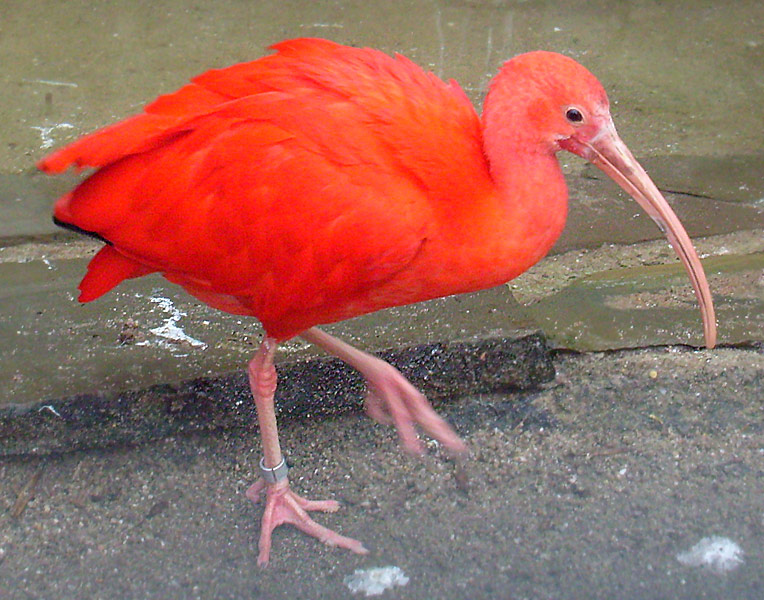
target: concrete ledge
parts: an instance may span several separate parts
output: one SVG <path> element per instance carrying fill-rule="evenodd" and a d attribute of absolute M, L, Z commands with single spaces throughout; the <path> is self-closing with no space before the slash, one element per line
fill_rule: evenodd
<path fill-rule="evenodd" d="M 196 379 L 173 385 L 155 385 L 144 389 L 117 393 L 84 393 L 56 400 L 20 405 L 10 404 L 0 408 L 0 456 L 47 454 L 77 449 L 143 442 L 185 432 L 233 427 L 256 427 L 256 419 L 245 372 L 236 372 L 219 376 Z M 429 398 L 439 400 L 466 394 L 528 389 L 554 378 L 554 368 L 543 334 L 530 330 L 517 336 L 411 345 L 378 353 L 399 369 Z M 311 418 L 361 410 L 364 386 L 359 374 L 337 359 L 313 358 L 279 365 L 280 383 L 277 394 L 277 406 L 282 417 Z"/>

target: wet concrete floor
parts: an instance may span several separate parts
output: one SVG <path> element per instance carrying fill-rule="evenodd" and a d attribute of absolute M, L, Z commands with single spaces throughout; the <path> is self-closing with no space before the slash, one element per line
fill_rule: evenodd
<path fill-rule="evenodd" d="M 411 580 L 385 597 L 441 598 L 754 598 L 762 596 L 762 341 L 764 337 L 764 112 L 760 107 L 764 59 L 762 3 L 672 2 L 284 2 L 10 2 L 0 5 L 0 374 L 0 421 L 25 427 L 22 446 L 8 435 L 0 442 L 17 457 L 0 459 L 0 588 L 2 597 L 350 597 L 342 582 L 356 567 L 399 565 Z M 470 338 L 475 344 L 450 355 L 475 366 L 476 382 L 497 367 L 470 361 L 490 336 L 510 341 L 542 330 L 552 350 L 526 356 L 528 370 L 554 362 L 558 376 L 538 376 L 533 389 L 502 396 L 492 387 L 464 390 L 444 373 L 432 373 L 435 397 L 474 450 L 465 467 L 469 485 L 437 451 L 420 462 L 400 456 L 392 436 L 359 415 L 353 394 L 335 399 L 342 409 L 310 420 L 299 409 L 281 420 L 298 487 L 344 500 L 344 510 L 323 521 L 365 541 L 374 551 L 364 560 L 325 549 L 289 530 L 276 533 L 276 560 L 267 572 L 255 568 L 258 512 L 240 494 L 256 474 L 257 433 L 243 428 L 244 419 L 215 416 L 196 428 L 194 410 L 172 413 L 177 427 L 141 436 L 139 402 L 118 401 L 159 385 L 171 407 L 195 377 L 233 385 L 233 399 L 246 394 L 240 369 L 259 339 L 256 323 L 215 313 L 156 278 L 129 283 L 95 304 L 77 306 L 74 287 L 94 246 L 55 230 L 49 219 L 51 201 L 79 179 L 73 174 L 51 179 L 36 172 L 32 164 L 50 149 L 139 110 L 144 103 L 206 69 L 258 57 L 276 40 L 305 35 L 401 52 L 440 75 L 458 79 L 477 106 L 497 65 L 516 53 L 541 48 L 564 52 L 588 65 L 608 89 L 618 130 L 673 205 L 703 255 L 718 306 L 721 350 L 694 352 L 675 344 L 701 345 L 700 319 L 684 275 L 660 233 L 633 202 L 575 157 L 561 156 L 571 192 L 570 222 L 550 257 L 509 285 L 517 301 L 495 289 L 487 300 L 465 298 L 384 313 L 333 329 L 356 344 L 405 356 L 409 347 Z M 743 548 L 743 564 L 727 574 L 680 564 L 676 556 L 710 534 L 728 536 Z M 90 406 L 63 436 L 13 416 L 36 414 L 61 428 L 55 413 L 66 406 Z M 314 373 L 316 354 L 298 342 L 287 345 L 282 361 Z M 109 428 L 108 414 L 123 422 L 117 436 L 98 437 Z M 79 438 L 89 450 L 59 452 Z M 92 404 L 61 404 L 62 399 L 88 397 Z M 615 353 L 568 354 L 566 349 Z M 617 350 L 658 344 L 669 348 Z"/>

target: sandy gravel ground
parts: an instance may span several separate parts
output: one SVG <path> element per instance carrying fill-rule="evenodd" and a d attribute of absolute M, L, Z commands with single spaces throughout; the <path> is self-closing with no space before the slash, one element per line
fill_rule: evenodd
<path fill-rule="evenodd" d="M 384 592 L 383 598 L 552 598 L 690 598 L 755 599 L 764 594 L 764 426 L 761 389 L 764 382 L 764 351 L 757 347 L 708 351 L 663 348 L 556 357 L 557 381 L 535 392 L 459 398 L 439 406 L 472 446 L 472 455 L 459 466 L 433 448 L 422 460 L 402 456 L 391 433 L 357 413 L 318 421 L 284 419 L 283 432 L 295 487 L 311 496 L 337 498 L 345 504 L 338 514 L 318 516 L 323 523 L 363 540 L 372 552 L 364 558 L 326 547 L 288 527 L 274 535 L 274 558 L 265 571 L 255 565 L 260 508 L 249 503 L 242 493 L 253 479 L 260 450 L 252 432 L 241 430 L 169 438 L 149 445 L 70 453 L 46 458 L 6 459 L 0 465 L 0 586 L 4 598 L 358 598 L 343 583 L 356 569 L 397 565 L 409 579 L 407 584 Z M 741 549 L 714 567 L 685 565 L 676 558 L 709 536 L 722 536 Z"/>

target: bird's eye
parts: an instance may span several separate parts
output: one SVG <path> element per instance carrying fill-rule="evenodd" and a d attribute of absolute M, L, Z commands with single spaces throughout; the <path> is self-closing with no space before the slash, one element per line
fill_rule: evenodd
<path fill-rule="evenodd" d="M 585 119 L 582 113 L 578 108 L 572 107 L 567 109 L 565 115 L 568 121 L 572 123 L 580 123 Z"/>

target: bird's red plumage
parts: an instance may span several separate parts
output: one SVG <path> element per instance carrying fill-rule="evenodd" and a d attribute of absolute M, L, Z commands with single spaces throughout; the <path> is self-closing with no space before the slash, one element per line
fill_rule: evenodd
<path fill-rule="evenodd" d="M 499 284 L 520 272 L 540 257 L 521 249 L 514 266 L 484 267 L 508 258 L 474 244 L 484 264 L 470 255 L 469 237 L 479 237 L 495 224 L 499 204 L 484 152 L 480 120 L 462 90 L 453 82 L 447 84 L 401 56 L 391 57 L 376 50 L 351 48 L 323 40 L 303 39 L 278 43 L 275 55 L 201 75 L 176 92 L 156 99 L 143 113 L 85 137 L 43 159 L 38 166 L 48 172 L 59 172 L 71 165 L 99 169 L 55 206 L 58 219 L 98 234 L 112 243 L 111 262 L 94 260 L 82 285 L 82 300 L 91 300 L 126 278 L 157 270 L 207 303 L 227 311 L 257 316 L 271 336 L 284 339 L 316 324 L 339 320 L 382 308 Z M 116 255 L 122 256 L 121 269 L 109 273 Z M 558 196 L 559 175 L 546 185 Z"/>
<path fill-rule="evenodd" d="M 615 132 L 603 87 L 585 68 L 566 56 L 536 51 L 508 60 L 491 83 L 481 121 L 456 83 L 447 84 L 404 58 L 319 40 L 301 39 L 279 43 L 273 56 L 201 75 L 175 93 L 158 98 L 139 115 L 86 137 L 40 161 L 40 168 L 55 173 L 71 165 L 97 169 L 85 182 L 55 203 L 57 221 L 108 242 L 92 260 L 80 285 L 82 302 L 95 299 L 125 279 L 157 271 L 215 308 L 260 318 L 267 333 L 248 370 L 263 445 L 262 478 L 246 492 L 253 501 L 266 494 L 257 562 L 269 562 L 272 529 L 286 522 L 330 544 L 366 554 L 363 544 L 314 523 L 304 511 L 338 509 L 336 502 L 305 500 L 290 489 L 278 436 L 274 402 L 277 380 L 273 357 L 279 341 L 297 334 L 355 367 L 367 382 L 366 408 L 371 417 L 396 426 L 403 446 L 412 452 L 422 452 L 417 426 L 452 452 L 463 452 L 467 446 L 395 368 L 313 327 L 383 308 L 479 289 L 508 281 L 542 258 L 562 231 L 567 210 L 567 190 L 555 154 L 563 148 L 590 160 L 637 200 L 665 231 L 689 273 L 703 313 L 707 344 L 712 348 L 716 333 L 711 293 L 698 256 L 674 212 Z"/>
<path fill-rule="evenodd" d="M 88 270 L 79 287 L 81 292 L 79 301 L 86 302 L 91 301 L 106 293 L 125 279 L 134 278 L 149 274 L 155 270 L 126 257 L 109 245 L 105 245 L 93 258 L 88 265 Z"/>

